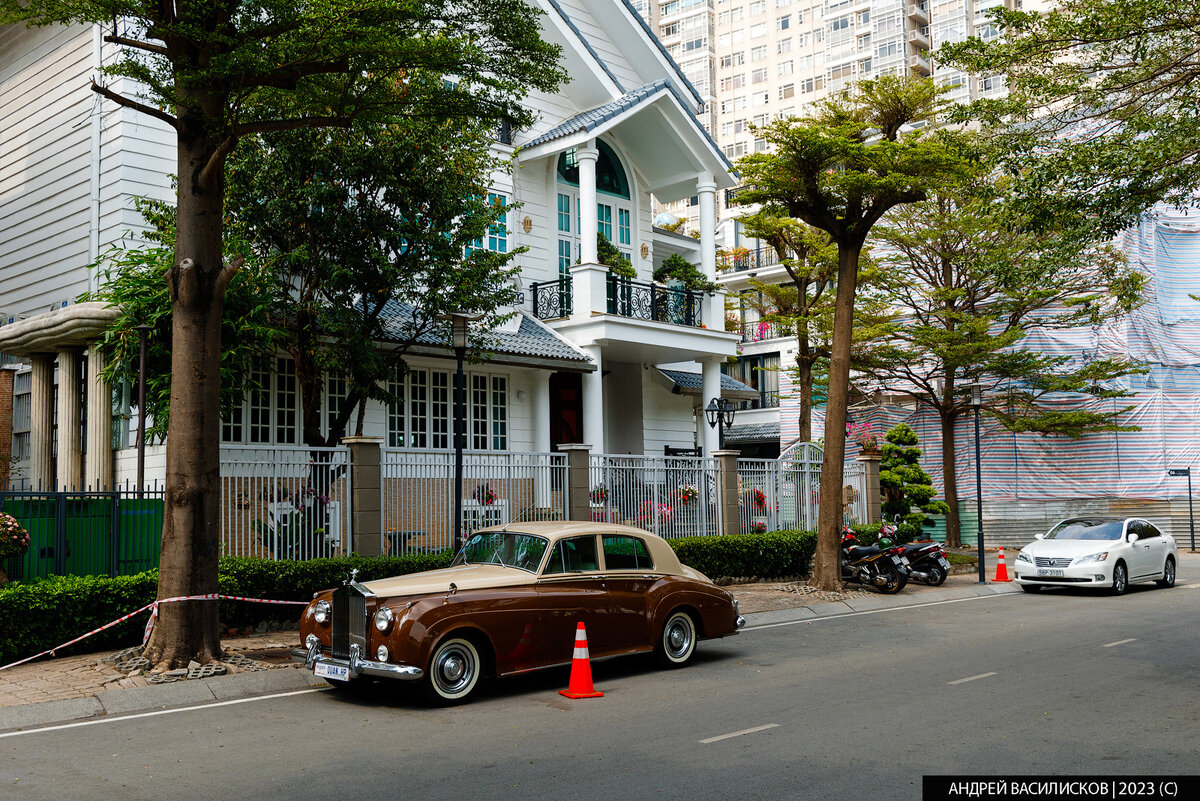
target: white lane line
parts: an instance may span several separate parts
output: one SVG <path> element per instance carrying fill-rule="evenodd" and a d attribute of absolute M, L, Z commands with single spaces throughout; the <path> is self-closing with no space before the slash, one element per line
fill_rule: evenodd
<path fill-rule="evenodd" d="M 1183 589 L 1184 588 L 1192 589 L 1199 588 L 1200 588 L 1200 583 L 1196 584 L 1184 585 Z"/>
<path fill-rule="evenodd" d="M 110 718 L 106 717 L 33 729 L 4 733 L 0 733 L 0 739 L 81 727 L 119 722 L 170 714 L 182 713 L 253 702 L 320 692 L 324 692 L 323 687 L 282 693 L 203 704 L 193 706 L 142 713 Z"/>
<path fill-rule="evenodd" d="M 739 631 L 747 632 L 828 620 L 833 620 L 857 616 L 921 608 L 976 600 L 987 598 L 1017 597 L 1024 593 L 1005 592 L 988 595 L 982 595 L 965 598 L 946 600 L 846 613 L 834 614 L 777 623 L 747 626 Z"/>
<path fill-rule="evenodd" d="M 767 724 L 764 725 L 735 732 L 700 740 L 698 742 L 702 744 L 708 744 L 727 739 L 741 736 L 777 727 L 781 724 Z"/>
<path fill-rule="evenodd" d="M 1105 644 L 1101 647 L 1112 647 L 1129 643 L 1136 641 L 1136 638 L 1129 638 Z"/>
<path fill-rule="evenodd" d="M 947 682 L 950 685 L 955 685 L 997 675 L 997 672 L 990 672 Z"/>

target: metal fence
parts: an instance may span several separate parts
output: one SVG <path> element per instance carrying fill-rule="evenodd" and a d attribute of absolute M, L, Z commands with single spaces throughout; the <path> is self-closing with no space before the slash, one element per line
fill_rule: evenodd
<path fill-rule="evenodd" d="M 738 459 L 739 513 L 743 533 L 769 531 L 779 529 L 816 530 L 820 501 L 820 480 L 823 456 L 822 448 L 812 443 L 803 443 L 786 451 L 778 460 Z M 849 462 L 844 466 L 841 506 L 841 517 L 844 523 L 866 522 L 865 496 L 866 492 L 864 466 L 858 462 Z"/>
<path fill-rule="evenodd" d="M 719 534 L 719 495 L 716 460 L 708 457 L 665 457 L 594 455 L 589 458 L 591 514 L 593 520 L 633 525 L 647 529 L 663 537 L 706 536 Z"/>
<path fill-rule="evenodd" d="M 465 535 L 485 526 L 532 520 L 561 520 L 566 518 L 567 463 L 565 454 L 479 451 L 464 452 L 463 467 L 462 528 Z M 454 495 L 453 491 L 455 458 L 452 452 L 417 451 L 400 449 L 384 449 L 381 456 L 382 503 L 381 550 L 385 555 L 437 551 L 450 547 L 453 540 Z"/>
<path fill-rule="evenodd" d="M 0 510 L 16 519 L 30 534 L 30 545 L 24 555 L 0 561 L 0 565 L 11 578 L 26 581 L 51 575 L 130 575 L 158 567 L 163 517 L 163 488 L 157 487 L 138 494 L 136 489 L 78 492 L 0 491 Z"/>
<path fill-rule="evenodd" d="M 342 447 L 321 448 L 300 446 L 280 447 L 223 446 L 221 450 L 221 545 L 223 555 L 260 557 L 271 559 L 308 559 L 344 555 L 350 552 L 350 490 L 349 449 Z"/>

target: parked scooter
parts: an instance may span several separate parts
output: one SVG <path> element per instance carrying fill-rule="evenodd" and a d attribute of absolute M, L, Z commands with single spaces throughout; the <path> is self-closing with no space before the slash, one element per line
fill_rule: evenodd
<path fill-rule="evenodd" d="M 842 562 L 841 578 L 845 582 L 852 582 L 870 587 L 884 594 L 896 594 L 906 586 L 908 578 L 901 555 L 903 547 L 882 548 L 875 546 L 856 546 L 857 538 L 853 530 L 847 526 L 843 530 L 841 546 Z"/>
<path fill-rule="evenodd" d="M 945 582 L 949 569 L 949 564 L 943 544 L 932 540 L 920 540 L 895 546 L 903 549 L 903 556 L 907 561 L 908 574 L 910 578 L 932 586 L 938 586 Z M 898 525 L 886 523 L 881 526 L 880 537 L 881 548 L 891 546 L 898 530 Z"/>

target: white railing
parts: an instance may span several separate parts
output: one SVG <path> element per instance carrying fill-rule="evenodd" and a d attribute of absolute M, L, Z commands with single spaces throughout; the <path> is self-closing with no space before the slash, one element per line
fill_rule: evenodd
<path fill-rule="evenodd" d="M 590 457 L 590 480 L 591 516 L 593 520 L 634 525 L 651 531 L 663 537 L 708 536 L 720 533 L 718 516 L 719 498 L 716 460 L 708 457 L 686 457 L 595 455 Z"/>
<path fill-rule="evenodd" d="M 324 448 L 297 446 L 275 447 L 234 446 L 226 445 L 221 447 L 221 545 L 223 555 L 252 556 L 273 559 L 309 559 L 343 555 L 351 551 L 349 450 L 343 447 Z"/>
<path fill-rule="evenodd" d="M 444 451 L 420 451 L 387 448 L 381 453 L 381 553 L 392 555 L 419 552 L 436 552 L 452 546 L 454 534 L 454 453 Z M 532 520 L 560 520 L 566 518 L 566 454 L 470 451 L 463 454 L 462 532 L 464 536 L 485 526 Z"/>
<path fill-rule="evenodd" d="M 738 459 L 739 488 L 739 513 L 742 532 L 784 529 L 816 531 L 820 504 L 820 480 L 823 456 L 822 448 L 813 443 L 801 443 L 787 449 L 778 460 Z M 866 521 L 866 497 L 865 470 L 863 463 L 853 462 L 845 463 L 840 502 L 842 523 Z"/>

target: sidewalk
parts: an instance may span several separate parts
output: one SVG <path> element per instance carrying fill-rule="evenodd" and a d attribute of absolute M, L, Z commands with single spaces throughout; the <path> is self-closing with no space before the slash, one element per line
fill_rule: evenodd
<path fill-rule="evenodd" d="M 130 668 L 127 652 L 103 652 L 58 658 L 45 658 L 0 672 L 0 732 L 107 715 L 127 714 L 142 711 L 326 686 L 290 658 L 290 650 L 299 646 L 299 634 L 293 630 L 222 640 L 226 661 L 208 666 L 195 666 L 192 672 L 205 677 L 152 684 L 142 675 L 127 675 L 118 668 Z M 992 583 L 994 552 L 987 554 L 988 584 L 979 585 L 977 572 L 952 574 L 940 588 L 911 583 L 898 595 L 889 596 L 853 587 L 839 598 L 817 597 L 795 582 L 774 582 L 730 586 L 751 626 L 797 619 L 833 616 L 867 610 L 1019 591 L 1015 585 Z"/>

